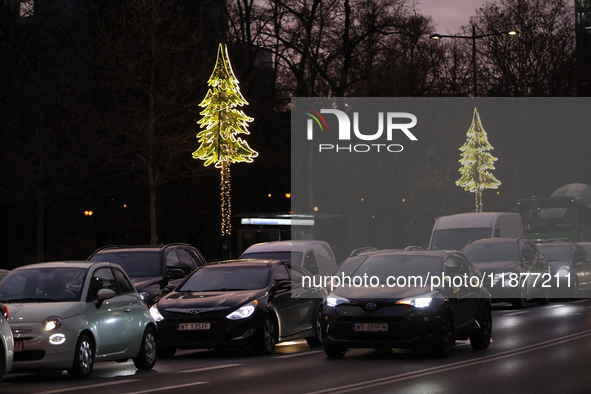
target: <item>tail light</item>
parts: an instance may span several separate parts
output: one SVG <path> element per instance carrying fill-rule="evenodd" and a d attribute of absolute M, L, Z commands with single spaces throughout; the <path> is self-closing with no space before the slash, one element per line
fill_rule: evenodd
<path fill-rule="evenodd" d="M 3 305 L 0 305 L 0 312 L 4 317 L 7 321 L 9 318 L 9 314 L 8 307 Z"/>

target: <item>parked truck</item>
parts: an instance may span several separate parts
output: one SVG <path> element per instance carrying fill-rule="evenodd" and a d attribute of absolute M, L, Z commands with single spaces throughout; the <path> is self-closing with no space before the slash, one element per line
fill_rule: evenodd
<path fill-rule="evenodd" d="M 524 227 L 524 237 L 539 242 L 567 241 L 574 242 L 591 240 L 591 186 L 583 184 L 576 183 L 565 185 L 559 188 L 549 197 L 537 197 L 525 198 L 517 200 L 516 210 L 521 216 Z"/>

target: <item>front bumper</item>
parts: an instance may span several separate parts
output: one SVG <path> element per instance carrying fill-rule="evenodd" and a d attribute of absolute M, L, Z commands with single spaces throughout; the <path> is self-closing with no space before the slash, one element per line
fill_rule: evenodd
<path fill-rule="evenodd" d="M 161 312 L 166 319 L 158 322 L 159 333 L 158 338 L 159 346 L 174 347 L 181 349 L 194 349 L 218 347 L 247 347 L 252 346 L 260 339 L 261 333 L 260 327 L 262 327 L 266 311 L 257 308 L 253 314 L 246 319 L 232 320 L 225 318 L 232 311 L 215 312 L 196 315 Z M 210 323 L 210 328 L 206 330 L 183 330 L 179 328 L 181 323 Z"/>
<path fill-rule="evenodd" d="M 410 349 L 427 347 L 439 339 L 442 307 L 434 305 L 426 308 L 417 308 L 405 305 L 398 305 L 384 306 L 373 312 L 369 312 L 357 305 L 339 305 L 333 308 L 325 306 L 322 321 L 322 336 L 323 344 L 329 346 L 336 346 L 346 348 L 381 348 L 381 347 Z M 387 331 L 377 332 L 355 331 L 355 323 L 387 323 Z"/>
<path fill-rule="evenodd" d="M 24 369 L 66 369 L 72 367 L 77 337 L 77 333 L 71 331 L 64 327 L 52 333 L 46 333 L 40 329 L 41 324 L 24 324 L 12 323 L 10 324 L 15 344 L 15 349 L 13 363 L 13 370 Z M 65 335 L 65 342 L 58 345 L 52 345 L 49 340 L 53 334 L 61 334 Z M 19 351 L 15 350 L 19 347 Z"/>

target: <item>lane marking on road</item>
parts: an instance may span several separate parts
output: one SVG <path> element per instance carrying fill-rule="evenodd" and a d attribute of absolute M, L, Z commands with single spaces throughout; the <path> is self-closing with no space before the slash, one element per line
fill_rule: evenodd
<path fill-rule="evenodd" d="M 333 392 L 344 393 L 384 385 L 431 375 L 439 373 L 462 368 L 495 361 L 535 351 L 591 336 L 591 330 L 586 330 L 581 332 L 550 340 L 499 353 L 499 354 L 481 357 L 476 359 L 466 360 L 442 366 L 428 368 L 398 375 L 371 380 L 307 393 L 308 394 L 317 394 Z"/>
<path fill-rule="evenodd" d="M 190 373 L 203 371 L 219 369 L 227 368 L 231 367 L 240 366 L 244 364 L 226 364 L 224 365 L 219 365 L 195 369 L 178 371 L 176 372 L 183 373 Z"/>
<path fill-rule="evenodd" d="M 556 304 L 554 305 L 549 305 L 541 307 L 540 309 L 550 309 L 559 307 L 563 307 L 565 305 L 560 304 Z"/>
<path fill-rule="evenodd" d="M 324 352 L 319 350 L 320 351 L 312 351 L 302 352 L 291 354 L 274 357 L 272 358 L 277 359 L 290 358 L 295 357 L 309 355 Z"/>
<path fill-rule="evenodd" d="M 37 394 L 56 394 L 66 392 L 76 391 L 93 388 L 129 383 L 138 381 L 141 379 L 128 379 L 126 380 L 122 380 L 103 383 L 89 385 L 58 389 L 49 391 L 38 392 Z"/>
<path fill-rule="evenodd" d="M 140 394 L 153 392 L 160 391 L 170 390 L 180 388 L 187 387 L 204 384 L 208 383 L 210 382 L 195 382 L 187 384 L 173 386 L 169 386 L 151 389 L 147 390 L 132 392 L 128 392 L 125 394 Z"/>
<path fill-rule="evenodd" d="M 471 345 L 470 340 L 468 339 L 464 340 L 456 340 L 455 342 L 455 346 L 464 346 Z M 490 340 L 491 344 L 493 341 L 492 337 Z"/>
<path fill-rule="evenodd" d="M 581 299 L 579 300 L 571 302 L 573 303 L 582 303 L 591 301 L 591 299 Z"/>
<path fill-rule="evenodd" d="M 522 314 L 531 312 L 529 311 L 516 311 L 518 312 L 513 312 L 502 315 L 505 316 L 513 316 Z"/>

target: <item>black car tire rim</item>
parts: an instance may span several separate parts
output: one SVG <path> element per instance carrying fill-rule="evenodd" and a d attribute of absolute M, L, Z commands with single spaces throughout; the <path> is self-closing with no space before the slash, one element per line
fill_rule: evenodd
<path fill-rule="evenodd" d="M 448 354 L 451 350 L 452 337 L 451 322 L 449 314 L 445 314 L 442 323 L 441 351 L 442 355 Z"/>
<path fill-rule="evenodd" d="M 490 310 L 486 309 L 483 314 L 482 321 L 480 322 L 481 326 L 481 333 L 483 341 L 484 342 L 490 342 L 492 325 L 492 319 Z"/>
<path fill-rule="evenodd" d="M 266 317 L 263 330 L 264 334 L 264 343 L 265 349 L 268 353 L 272 353 L 274 349 L 275 345 L 275 325 L 273 319 L 270 317 Z"/>

